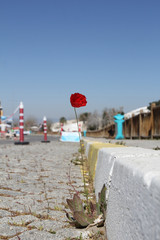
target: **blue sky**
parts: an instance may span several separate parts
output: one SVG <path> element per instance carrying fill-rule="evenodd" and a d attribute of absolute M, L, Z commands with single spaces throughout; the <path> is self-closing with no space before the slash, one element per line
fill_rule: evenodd
<path fill-rule="evenodd" d="M 41 120 L 45 114 L 47 118 L 58 119 L 63 116 L 67 118 L 74 118 L 74 113 L 69 100 L 72 93 L 78 92 L 86 95 L 88 103 L 86 107 L 78 109 L 78 113 L 87 112 L 93 112 L 96 110 L 101 114 L 105 107 L 113 107 L 118 108 L 123 105 L 125 112 L 144 106 L 148 105 L 149 101 L 160 100 L 160 0 L 138 0 L 53 0 L 29 0 L 25 1 L 19 0 L 0 0 L 0 97 L 4 110 L 5 115 L 11 114 L 15 109 L 21 100 L 23 101 L 25 109 L 25 117 L 34 116 Z"/>

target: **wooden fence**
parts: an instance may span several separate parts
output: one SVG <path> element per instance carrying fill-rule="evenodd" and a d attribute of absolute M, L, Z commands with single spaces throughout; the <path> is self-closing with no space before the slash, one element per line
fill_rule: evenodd
<path fill-rule="evenodd" d="M 151 106 L 151 111 L 148 113 L 144 113 L 142 110 L 139 115 L 134 116 L 133 114 L 131 118 L 125 120 L 125 121 L 123 125 L 123 133 L 125 138 L 128 139 L 147 139 L 152 138 L 150 139 L 156 138 L 160 138 L 160 106 L 156 106 L 153 102 Z M 116 128 L 115 124 L 112 124 L 102 129 L 95 131 L 87 131 L 87 136 L 90 137 L 98 137 L 115 138 L 116 132 Z"/>

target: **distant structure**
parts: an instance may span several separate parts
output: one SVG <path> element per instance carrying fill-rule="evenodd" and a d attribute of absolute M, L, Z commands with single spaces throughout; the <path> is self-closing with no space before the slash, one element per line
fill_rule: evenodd
<path fill-rule="evenodd" d="M 63 131 L 68 132 L 77 132 L 79 130 L 81 132 L 85 130 L 85 123 L 84 125 L 83 121 L 79 121 L 79 125 L 77 129 L 77 123 L 75 119 L 73 120 L 67 120 L 67 122 L 63 124 Z M 51 126 L 51 131 L 54 133 L 60 133 L 61 131 L 61 123 L 57 122 L 55 124 L 54 122 Z"/>
<path fill-rule="evenodd" d="M 147 106 L 143 107 L 142 107 L 131 111 L 125 114 L 124 113 L 124 118 L 127 119 L 128 119 L 132 118 L 133 114 L 134 116 L 141 115 L 139 114 L 143 112 L 145 114 L 149 114 L 150 112 L 150 111 L 147 107 Z"/>
<path fill-rule="evenodd" d="M 3 115 L 3 109 L 1 104 L 1 100 L 0 102 L 0 125 L 1 123 L 1 118 Z"/>

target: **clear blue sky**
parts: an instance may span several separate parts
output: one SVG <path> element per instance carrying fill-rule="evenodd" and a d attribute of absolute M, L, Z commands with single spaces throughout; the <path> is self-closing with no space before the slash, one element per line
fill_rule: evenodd
<path fill-rule="evenodd" d="M 113 107 L 117 108 L 123 105 L 125 112 L 144 106 L 148 105 L 149 102 L 160 99 L 160 0 L 154 0 L 48 0 L 0 0 L 0 99 L 4 108 L 4 115 L 11 114 L 20 102 L 23 101 L 25 109 L 25 116 L 34 116 L 40 119 L 45 115 L 49 118 L 59 118 L 63 116 L 70 118 L 74 117 L 74 113 L 69 100 L 72 93 L 78 92 L 86 95 L 88 103 L 86 107 L 78 109 L 78 113 L 97 110 L 100 114 L 105 107 Z"/>

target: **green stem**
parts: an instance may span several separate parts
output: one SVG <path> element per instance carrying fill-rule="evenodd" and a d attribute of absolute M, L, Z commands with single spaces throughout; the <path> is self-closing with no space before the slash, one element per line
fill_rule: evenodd
<path fill-rule="evenodd" d="M 80 147 L 81 148 L 80 133 L 79 130 L 78 122 L 78 118 L 75 106 L 74 109 L 77 123 L 78 134 L 79 134 Z"/>
<path fill-rule="evenodd" d="M 86 196 L 87 204 L 88 206 L 88 194 L 86 190 L 86 183 L 84 173 L 84 165 L 83 160 L 82 147 L 81 142 L 79 129 L 78 122 L 78 118 L 76 110 L 76 108 L 74 108 L 76 119 L 77 123 L 77 127 L 79 136 L 80 145 L 80 149 L 82 162 L 82 167 L 83 177 L 84 187 L 84 191 Z"/>

